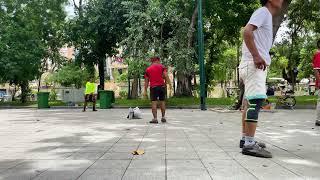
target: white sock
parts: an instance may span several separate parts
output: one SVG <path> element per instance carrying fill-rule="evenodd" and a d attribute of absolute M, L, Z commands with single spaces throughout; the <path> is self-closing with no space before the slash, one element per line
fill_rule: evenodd
<path fill-rule="evenodd" d="M 242 133 L 242 139 L 240 139 L 245 141 L 245 139 L 246 133 Z"/>
<path fill-rule="evenodd" d="M 245 136 L 245 144 L 243 145 L 247 146 L 254 145 L 255 144 L 254 137 L 249 136 Z"/>

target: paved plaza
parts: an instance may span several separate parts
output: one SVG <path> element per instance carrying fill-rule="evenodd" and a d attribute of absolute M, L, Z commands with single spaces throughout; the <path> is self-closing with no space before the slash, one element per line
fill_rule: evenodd
<path fill-rule="evenodd" d="M 20 109 L 18 110 L 0 110 L 0 179 L 11 180 L 43 179 L 48 180 L 121 180 L 202 180 L 221 179 L 240 180 L 269 179 L 273 180 L 320 179 L 320 128 L 314 126 L 314 110 L 303 110 L 268 112 L 262 113 L 257 135 L 258 140 L 265 142 L 274 156 L 271 160 L 245 156 L 240 153 L 239 145 L 240 127 L 240 112 L 220 113 L 211 111 L 187 110 L 168 110 L 168 124 L 151 125 L 147 123 L 152 117 L 148 110 L 143 110 L 144 119 L 132 120 L 126 120 L 127 109 L 100 110 L 96 113 L 89 111 L 84 113 L 80 110 L 48 110 Z M 145 154 L 138 156 L 133 156 L 131 152 L 138 149 L 144 150 Z"/>

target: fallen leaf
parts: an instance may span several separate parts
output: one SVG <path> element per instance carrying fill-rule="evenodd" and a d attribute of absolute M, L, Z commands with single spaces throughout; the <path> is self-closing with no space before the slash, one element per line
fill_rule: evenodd
<path fill-rule="evenodd" d="M 135 150 L 137 151 L 133 151 L 132 154 L 135 155 L 143 155 L 145 153 L 144 150 Z"/>

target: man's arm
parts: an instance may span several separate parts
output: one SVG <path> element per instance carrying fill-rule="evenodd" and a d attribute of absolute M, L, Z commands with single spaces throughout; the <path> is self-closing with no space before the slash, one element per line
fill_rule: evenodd
<path fill-rule="evenodd" d="M 149 85 L 149 78 L 147 77 L 145 77 L 145 81 L 144 90 L 144 95 L 146 98 L 147 94 L 147 93 Z"/>
<path fill-rule="evenodd" d="M 320 74 L 319 69 L 314 69 L 314 74 L 317 82 L 318 81 L 319 83 L 320 79 Z M 317 88 L 319 88 L 318 86 Z"/>
<path fill-rule="evenodd" d="M 254 62 L 257 68 L 260 69 L 265 70 L 267 65 L 266 64 L 265 60 L 263 60 L 259 53 L 255 43 L 254 40 L 254 36 L 253 32 L 258 28 L 256 26 L 251 24 L 247 24 L 244 30 L 244 35 L 243 33 L 244 39 L 244 41 L 249 50 L 253 57 Z"/>

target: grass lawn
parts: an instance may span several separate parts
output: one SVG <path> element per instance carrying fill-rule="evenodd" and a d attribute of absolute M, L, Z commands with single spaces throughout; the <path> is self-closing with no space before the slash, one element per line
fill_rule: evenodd
<path fill-rule="evenodd" d="M 297 105 L 316 105 L 317 100 L 317 96 L 296 96 Z M 270 102 L 275 103 L 277 102 L 277 98 L 275 97 L 270 97 L 268 98 Z"/>
<path fill-rule="evenodd" d="M 3 106 L 20 107 L 37 107 L 37 103 L 36 101 L 32 101 L 24 103 L 22 103 L 19 101 L 15 101 L 11 102 L 0 102 L 0 107 Z M 66 106 L 66 103 L 65 103 L 61 101 L 49 101 L 49 106 Z"/>
<path fill-rule="evenodd" d="M 195 106 L 199 106 L 200 102 L 200 98 L 171 98 L 167 100 L 167 106 L 186 107 Z M 151 104 L 150 100 L 146 99 L 134 99 L 130 100 L 126 99 L 116 99 L 115 106 L 128 107 L 143 107 L 150 106 Z M 208 107 L 213 106 L 228 106 L 233 104 L 234 102 L 233 98 L 208 98 L 206 102 Z M 317 96 L 296 96 L 297 104 L 298 105 L 315 105 L 317 100 Z M 20 103 L 22 102 L 16 101 L 18 102 L 0 102 L 0 107 L 8 106 L 15 107 L 37 107 L 37 102 L 28 102 L 24 104 Z M 57 106 L 67 106 L 67 104 L 61 101 L 50 101 L 48 105 L 52 107 Z M 276 97 L 268 97 L 269 101 L 275 103 L 277 101 Z M 99 107 L 99 101 L 97 101 L 97 107 Z M 78 105 L 83 106 L 83 102 Z M 88 104 L 91 106 L 91 103 Z"/>
<path fill-rule="evenodd" d="M 188 106 L 195 106 L 200 105 L 200 99 L 198 98 L 171 98 L 167 100 L 167 106 L 181 106 L 179 107 Z M 116 99 L 116 103 L 114 105 L 118 106 L 131 107 L 141 106 L 140 107 L 146 106 L 150 106 L 151 103 L 150 100 L 146 99 L 135 99 L 131 100 L 123 99 Z M 207 99 L 207 105 L 210 106 L 220 106 L 231 105 L 234 103 L 233 102 L 232 98 L 209 98 L 211 99 Z"/>

